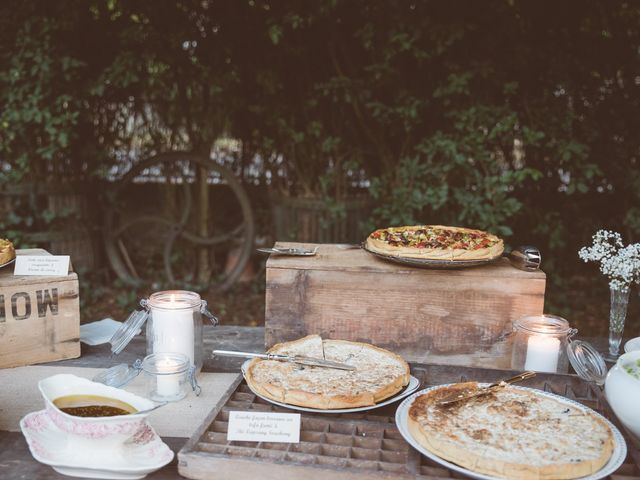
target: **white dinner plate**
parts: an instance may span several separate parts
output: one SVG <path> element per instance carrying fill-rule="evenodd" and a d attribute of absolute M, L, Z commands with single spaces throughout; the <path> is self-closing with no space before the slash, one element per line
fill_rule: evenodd
<path fill-rule="evenodd" d="M 420 384 L 419 380 L 411 375 L 409 382 L 405 388 L 400 392 L 393 396 L 388 398 L 381 402 L 371 406 L 340 409 L 317 409 L 288 404 L 276 401 L 263 396 L 252 390 L 253 393 L 260 398 L 270 403 L 287 408 L 304 412 L 337 414 L 340 413 L 350 413 L 366 411 L 379 408 L 391 404 L 404 398 L 414 392 L 419 388 Z M 244 377 L 246 366 L 250 360 L 246 360 L 242 365 L 241 370 Z"/>
<path fill-rule="evenodd" d="M 448 386 L 453 384 L 447 384 L 428 388 L 414 393 L 400 404 L 396 412 L 396 424 L 401 434 L 408 443 L 426 457 L 452 470 L 478 480 L 501 480 L 500 478 L 475 472 L 450 462 L 442 458 L 425 448 L 413 438 L 408 428 L 408 412 L 415 398 L 432 390 Z M 604 478 L 617 471 L 624 461 L 627 454 L 626 442 L 618 429 L 608 420 L 598 413 L 575 401 L 558 395 L 526 387 L 513 386 L 509 388 L 532 391 L 540 395 L 550 397 L 586 412 L 594 413 L 609 426 L 613 434 L 614 448 L 611 457 L 608 462 L 600 471 L 585 477 L 580 477 L 580 480 L 596 480 Z"/>
<path fill-rule="evenodd" d="M 91 448 L 84 451 L 78 451 L 71 448 L 67 448 L 66 433 L 60 430 L 50 419 L 45 410 L 28 413 L 20 422 L 20 427 L 27 442 L 32 455 L 35 460 L 51 467 L 61 474 L 77 477 L 127 480 L 140 479 L 168 464 L 174 458 L 174 453 L 160 438 L 150 425 L 143 435 L 130 442 L 119 452 L 115 452 L 108 462 L 101 462 L 92 457 Z"/>

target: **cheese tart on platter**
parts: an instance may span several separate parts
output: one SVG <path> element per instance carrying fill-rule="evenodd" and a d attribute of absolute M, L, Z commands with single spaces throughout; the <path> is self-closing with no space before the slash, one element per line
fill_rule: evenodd
<path fill-rule="evenodd" d="M 508 386 L 489 394 L 462 401 L 446 406 L 438 405 L 439 401 L 459 392 L 472 392 L 480 387 L 474 381 L 430 389 L 414 398 L 408 411 L 407 425 L 409 433 L 420 446 L 440 458 L 460 466 L 470 471 L 496 478 L 521 479 L 573 479 L 588 476 L 601 470 L 608 462 L 614 450 L 614 436 L 609 424 L 600 415 L 585 407 L 548 393 L 528 388 Z"/>
<path fill-rule="evenodd" d="M 369 344 L 339 340 L 323 340 L 319 335 L 311 335 L 298 340 L 277 344 L 267 352 L 290 356 L 303 355 L 343 363 L 354 366 L 356 370 L 347 370 L 301 365 L 294 363 L 274 360 L 254 359 L 250 361 L 245 371 L 245 379 L 252 390 L 263 397 L 282 403 L 323 410 L 361 407 L 374 405 L 398 393 L 409 383 L 410 376 L 408 364 L 403 358 L 391 352 Z"/>

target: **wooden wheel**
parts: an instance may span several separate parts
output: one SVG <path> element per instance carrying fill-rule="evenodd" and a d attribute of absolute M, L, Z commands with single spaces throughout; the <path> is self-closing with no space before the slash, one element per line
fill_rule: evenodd
<path fill-rule="evenodd" d="M 113 202 L 106 212 L 105 245 L 110 265 L 121 280 L 130 285 L 145 283 L 165 283 L 170 286 L 202 283 L 202 272 L 207 272 L 207 282 L 223 290 L 228 289 L 241 274 L 253 250 L 254 232 L 254 219 L 248 196 L 233 173 L 203 156 L 178 151 L 158 155 L 138 164 L 122 177 L 113 193 Z M 234 264 L 225 266 L 226 255 L 232 250 L 240 251 Z M 194 192 L 205 196 L 194 202 Z M 163 183 L 156 182 L 158 178 L 164 179 Z"/>

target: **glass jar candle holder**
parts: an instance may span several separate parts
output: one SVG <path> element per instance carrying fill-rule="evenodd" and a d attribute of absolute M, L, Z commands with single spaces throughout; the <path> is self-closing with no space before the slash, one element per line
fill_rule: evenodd
<path fill-rule="evenodd" d="M 111 339 L 112 353 L 119 354 L 140 330 L 146 322 L 146 351 L 147 355 L 165 353 L 179 353 L 185 355 L 198 373 L 202 368 L 204 356 L 203 329 L 203 316 L 210 321 L 213 325 L 217 325 L 218 321 L 216 317 L 208 311 L 206 301 L 201 299 L 197 293 L 179 290 L 172 290 L 153 293 L 149 298 L 139 301 L 142 309 L 133 312 Z"/>
<path fill-rule="evenodd" d="M 141 369 L 144 375 L 146 396 L 158 402 L 171 402 L 180 400 L 186 396 L 188 388 L 192 381 L 193 370 L 189 358 L 183 354 L 175 353 L 158 353 L 149 355 L 142 361 Z"/>
<path fill-rule="evenodd" d="M 571 328 L 566 320 L 560 317 L 552 315 L 539 315 L 522 317 L 514 322 L 514 334 L 511 368 L 515 370 L 531 370 L 540 372 L 559 373 L 567 373 L 569 362 L 567 352 L 567 347 L 570 340 L 578 331 Z"/>

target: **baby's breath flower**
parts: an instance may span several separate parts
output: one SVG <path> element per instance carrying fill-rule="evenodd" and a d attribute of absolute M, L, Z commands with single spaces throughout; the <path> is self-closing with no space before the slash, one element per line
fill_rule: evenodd
<path fill-rule="evenodd" d="M 613 289 L 628 289 L 633 282 L 640 283 L 640 243 L 632 244 L 624 246 L 620 233 L 605 230 L 599 230 L 593 236 L 593 245 L 581 248 L 578 254 L 581 259 L 586 262 L 591 261 L 596 261 L 600 262 L 600 271 L 609 277 L 610 281 L 610 287 Z"/>

